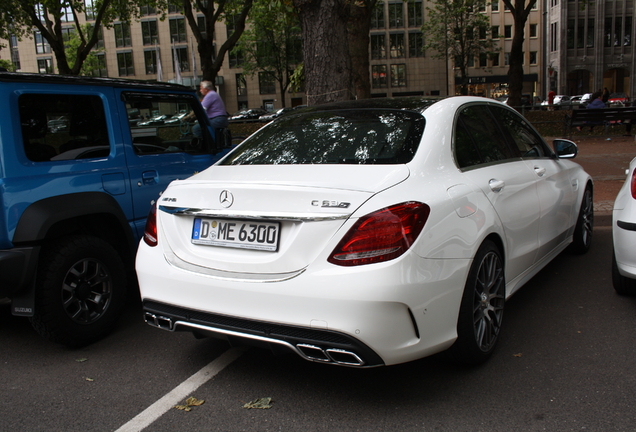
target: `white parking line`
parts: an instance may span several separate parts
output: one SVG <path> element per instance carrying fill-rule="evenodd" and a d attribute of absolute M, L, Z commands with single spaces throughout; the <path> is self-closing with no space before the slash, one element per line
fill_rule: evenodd
<path fill-rule="evenodd" d="M 227 351 L 193 375 L 127 423 L 120 427 L 116 432 L 137 432 L 142 430 L 151 424 L 174 406 L 178 404 L 193 392 L 213 377 L 238 358 L 245 350 L 241 348 L 233 348 Z"/>

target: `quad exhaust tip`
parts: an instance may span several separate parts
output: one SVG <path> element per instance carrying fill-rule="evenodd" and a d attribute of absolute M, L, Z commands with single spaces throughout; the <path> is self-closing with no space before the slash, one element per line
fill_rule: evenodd
<path fill-rule="evenodd" d="M 174 328 L 174 323 L 172 319 L 168 317 L 156 315 L 145 311 L 144 318 L 145 322 L 150 325 L 156 327 L 172 331 Z"/>
<path fill-rule="evenodd" d="M 296 347 L 303 356 L 310 360 L 328 363 L 334 363 L 349 366 L 363 366 L 365 363 L 359 356 L 352 352 L 343 349 L 333 348 L 324 349 L 315 345 L 303 344 L 297 344 Z"/>

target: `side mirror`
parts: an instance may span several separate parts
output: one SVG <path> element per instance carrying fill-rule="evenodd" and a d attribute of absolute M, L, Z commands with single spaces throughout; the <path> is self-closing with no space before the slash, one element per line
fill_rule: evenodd
<path fill-rule="evenodd" d="M 558 158 L 565 159 L 571 159 L 575 157 L 578 153 L 578 146 L 573 141 L 562 139 L 555 139 L 553 142 L 553 147 L 556 154 Z"/>

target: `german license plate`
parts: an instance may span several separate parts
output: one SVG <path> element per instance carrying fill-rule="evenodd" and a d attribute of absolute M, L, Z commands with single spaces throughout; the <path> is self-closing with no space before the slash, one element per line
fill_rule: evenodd
<path fill-rule="evenodd" d="M 195 218 L 193 225 L 191 243 L 196 244 L 235 248 L 248 249 L 267 251 L 277 251 L 279 242 L 280 226 L 280 222 L 245 221 L 239 220 Z"/>

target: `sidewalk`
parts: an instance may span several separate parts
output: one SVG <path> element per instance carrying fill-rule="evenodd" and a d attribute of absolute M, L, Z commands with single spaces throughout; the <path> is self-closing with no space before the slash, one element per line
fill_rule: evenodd
<path fill-rule="evenodd" d="M 580 164 L 592 177 L 594 181 L 594 196 L 595 226 L 611 226 L 611 216 L 614 200 L 625 180 L 625 172 L 628 168 L 630 162 L 636 155 L 636 139 L 631 136 L 627 137 L 619 136 L 589 136 L 574 134 L 572 140 L 579 146 L 579 152 L 574 161 Z M 551 145 L 553 137 L 546 137 L 546 142 Z"/>

